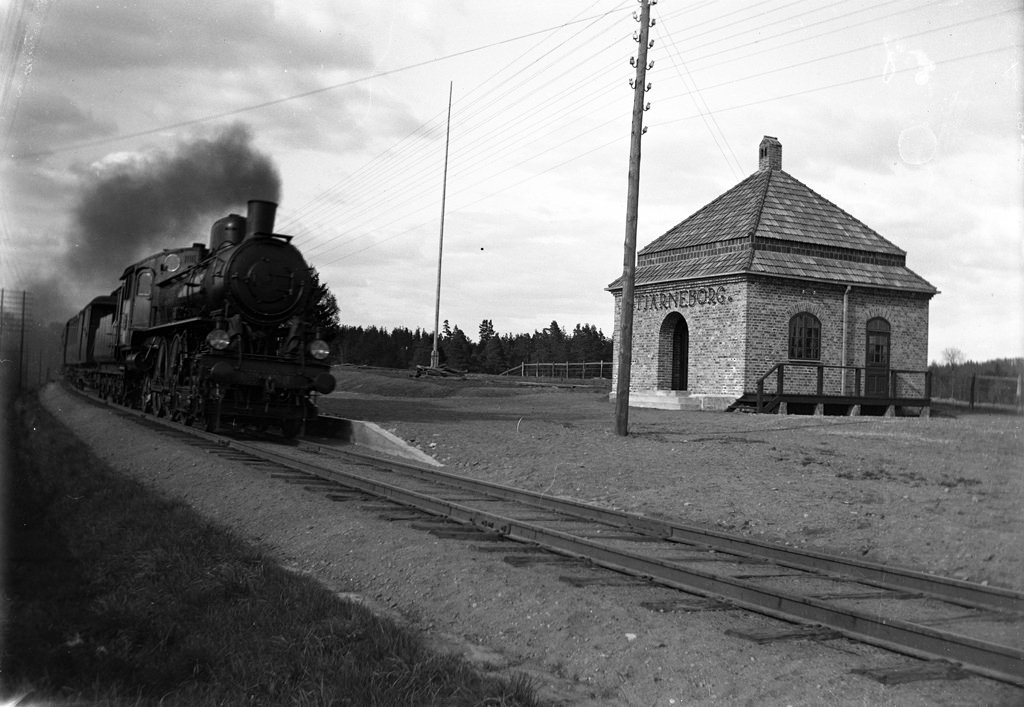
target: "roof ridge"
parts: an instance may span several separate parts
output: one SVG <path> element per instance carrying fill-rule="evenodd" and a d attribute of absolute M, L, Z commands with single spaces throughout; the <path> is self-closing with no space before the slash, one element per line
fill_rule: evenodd
<path fill-rule="evenodd" d="M 749 232 L 750 238 L 750 248 L 747 260 L 747 266 L 748 271 L 752 267 L 755 253 L 755 247 L 754 243 L 761 219 L 771 181 L 772 169 L 767 169 L 766 174 L 765 183 L 761 193 L 753 219 L 753 223 Z"/>
<path fill-rule="evenodd" d="M 757 177 L 760 172 L 755 172 L 742 180 L 709 202 L 708 202 L 687 217 L 670 228 L 663 234 L 642 249 L 645 250 L 659 240 L 667 236 L 710 209 L 722 200 L 732 196 L 733 192 L 745 185 L 747 182 Z"/>

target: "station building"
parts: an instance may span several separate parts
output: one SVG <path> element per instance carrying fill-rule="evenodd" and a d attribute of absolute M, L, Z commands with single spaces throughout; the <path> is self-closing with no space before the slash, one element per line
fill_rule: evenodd
<path fill-rule="evenodd" d="M 640 250 L 636 259 L 630 405 L 637 407 L 731 409 L 745 406 L 761 412 L 800 412 L 854 414 L 879 410 L 892 415 L 906 407 L 927 414 L 930 392 L 927 364 L 929 302 L 938 290 L 905 266 L 907 253 L 782 169 L 782 145 L 775 137 L 765 136 L 759 146 L 757 171 Z M 623 290 L 621 277 L 606 288 L 614 296 L 616 337 L 619 331 Z"/>

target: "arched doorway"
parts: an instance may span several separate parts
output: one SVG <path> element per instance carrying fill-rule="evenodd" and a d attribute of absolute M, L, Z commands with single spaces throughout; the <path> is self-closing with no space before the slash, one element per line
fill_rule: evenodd
<path fill-rule="evenodd" d="M 890 347 L 890 323 L 883 318 L 878 317 L 868 320 L 866 328 L 865 379 L 865 395 L 875 397 L 887 397 L 889 393 Z"/>
<path fill-rule="evenodd" d="M 661 328 L 663 352 L 671 355 L 665 355 L 662 359 L 664 365 L 669 365 L 669 370 L 665 372 L 662 385 L 669 383 L 670 390 L 684 391 L 688 389 L 688 358 L 689 338 L 688 325 L 684 317 L 677 312 L 672 312 L 664 321 Z"/>

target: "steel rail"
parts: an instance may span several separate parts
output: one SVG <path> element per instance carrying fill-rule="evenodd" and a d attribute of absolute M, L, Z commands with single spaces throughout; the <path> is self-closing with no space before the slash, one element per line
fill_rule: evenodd
<path fill-rule="evenodd" d="M 721 532 L 599 507 L 568 499 L 564 499 L 416 465 L 411 463 L 301 442 L 300 448 L 342 456 L 349 456 L 376 461 L 428 480 L 439 478 L 465 489 L 484 490 L 506 499 L 529 504 L 542 509 L 575 516 L 675 542 L 705 546 L 736 555 L 769 560 L 781 566 L 856 579 L 870 585 L 927 595 L 963 605 L 1024 615 L 1024 593 L 1001 587 L 992 587 L 912 570 L 806 550 L 795 550 L 756 539 L 746 538 Z"/>
<path fill-rule="evenodd" d="M 977 674 L 1024 687 L 1024 651 L 854 609 L 833 607 L 823 600 L 763 588 L 742 579 L 721 576 L 616 548 L 532 523 L 485 511 L 383 482 L 352 472 L 329 469 L 263 448 L 231 441 L 229 446 L 311 474 L 334 477 L 347 486 L 465 524 L 488 530 L 513 539 L 537 544 L 563 554 L 584 558 L 602 567 L 641 577 L 688 592 L 727 599 L 738 606 L 784 620 L 823 625 L 855 640 L 923 658 L 952 661 Z"/>
<path fill-rule="evenodd" d="M 601 567 L 636 576 L 691 593 L 723 598 L 740 607 L 783 620 L 822 625 L 852 639 L 921 658 L 951 661 L 975 673 L 1024 688 L 1024 651 L 964 636 L 938 631 L 923 625 L 852 609 L 839 609 L 818 598 L 762 588 L 742 578 L 722 576 L 616 548 L 592 540 L 382 482 L 352 472 L 330 469 L 261 447 L 201 431 L 132 411 L 140 419 L 313 475 L 334 480 L 348 487 L 521 541 L 536 544 L 561 554 L 583 558 Z M 629 518 L 632 525 L 619 525 L 640 534 L 652 534 L 666 540 L 678 539 L 678 530 L 695 531 L 698 537 L 721 538 L 744 545 L 761 545 L 799 559 L 800 553 L 715 532 L 691 528 L 547 496 L 396 461 L 345 452 L 391 471 L 395 468 L 434 483 L 440 477 L 450 484 L 466 483 L 495 492 L 511 492 L 506 500 L 522 500 L 535 508 L 537 500 L 553 506 L 544 509 L 563 513 L 555 508 L 584 509 L 594 517 L 575 517 L 615 526 L 600 519 Z M 737 550 L 728 554 L 749 555 L 749 549 Z M 657 528 L 667 526 L 673 531 L 666 536 Z M 878 566 L 889 577 L 896 570 Z"/>

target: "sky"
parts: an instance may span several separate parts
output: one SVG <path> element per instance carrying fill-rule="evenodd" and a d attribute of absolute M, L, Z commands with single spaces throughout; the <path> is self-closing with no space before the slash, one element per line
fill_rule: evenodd
<path fill-rule="evenodd" d="M 622 273 L 636 19 L 636 0 L 477 1 L 249 0 L 0 0 L 0 130 L 0 287 L 28 291 L 35 318 L 63 322 L 92 297 L 112 291 L 125 265 L 152 252 L 207 241 L 210 223 L 257 197 L 280 201 L 276 231 L 289 234 L 338 299 L 343 324 L 433 330 L 442 219 L 440 316 L 476 339 L 480 321 L 490 319 L 498 333 L 529 333 L 551 325 L 593 324 L 613 336 L 613 297 L 604 289 Z M 639 249 L 755 171 L 761 136 L 777 136 L 783 147 L 783 169 L 907 252 L 907 266 L 939 289 L 930 306 L 929 361 L 956 347 L 971 360 L 1024 356 L 1024 102 L 1021 91 L 1024 8 L 1019 0 L 769 0 L 758 2 L 660 0 L 654 8 L 641 172 L 637 245 Z"/>

